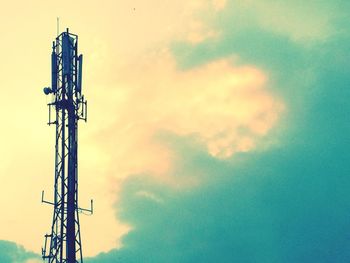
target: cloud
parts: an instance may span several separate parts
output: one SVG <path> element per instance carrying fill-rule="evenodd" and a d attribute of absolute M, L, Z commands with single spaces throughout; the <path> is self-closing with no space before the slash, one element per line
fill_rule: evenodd
<path fill-rule="evenodd" d="M 175 59 L 169 51 L 164 50 L 140 59 L 136 62 L 120 70 L 115 85 L 120 88 L 110 91 L 112 96 L 119 101 L 114 110 L 116 114 L 114 123 L 98 135 L 96 141 L 105 141 L 104 148 L 114 165 L 110 165 L 113 176 L 121 179 L 133 174 L 149 173 L 165 181 L 170 179 L 165 176 L 171 171 L 175 157 L 173 150 L 158 136 L 162 132 L 166 132 L 183 137 L 191 137 L 205 148 L 213 157 L 223 159 L 228 158 L 238 152 L 247 152 L 255 149 L 258 141 L 266 135 L 276 122 L 284 107 L 282 102 L 275 95 L 268 91 L 268 81 L 264 72 L 252 66 L 234 66 L 234 60 L 228 59 L 216 60 L 192 69 L 183 71 L 177 68 Z"/>
<path fill-rule="evenodd" d="M 103 216 L 97 213 L 90 221 L 94 221 L 93 225 L 99 225 L 101 221 L 107 221 L 112 231 L 107 228 L 100 229 L 99 236 L 104 240 L 98 243 L 103 245 L 104 251 L 118 240 L 118 247 L 122 247 L 121 238 L 132 227 L 115 220 L 112 210 L 108 210 L 114 202 L 118 202 L 118 194 L 121 190 L 122 182 L 130 176 L 141 174 L 151 176 L 164 183 L 176 188 L 185 188 L 197 185 L 199 176 L 174 176 L 180 157 L 164 134 L 169 134 L 185 138 L 192 138 L 205 151 L 215 158 L 224 159 L 231 158 L 235 153 L 255 150 L 276 123 L 284 108 L 283 102 L 269 90 L 269 83 L 267 75 L 263 70 L 251 65 L 239 65 L 234 57 L 214 60 L 189 70 L 179 69 L 175 56 L 166 48 L 144 53 L 136 59 L 114 67 L 116 72 L 108 84 L 100 86 L 94 97 L 95 105 L 99 105 L 90 116 L 97 130 L 84 139 L 86 147 L 81 156 L 81 163 L 89 164 L 84 173 L 92 176 L 87 179 L 89 192 L 98 200 Z M 92 231 L 85 234 L 87 242 L 95 235 Z M 96 174 L 102 174 L 96 178 Z"/>
<path fill-rule="evenodd" d="M 141 190 L 135 193 L 136 195 L 158 203 L 162 203 L 163 201 L 163 200 L 154 194 L 155 193 L 144 191 L 145 190 Z"/>
<path fill-rule="evenodd" d="M 244 23 L 249 24 L 255 23 L 264 30 L 288 37 L 291 40 L 301 44 L 305 44 L 316 43 L 328 40 L 333 36 L 339 32 L 336 22 L 341 15 L 345 15 L 342 10 L 343 3 L 340 1 L 335 1 L 331 3 L 326 2 L 312 1 L 301 4 L 297 1 L 268 1 L 234 1 L 230 2 L 231 6 L 230 12 L 237 18 L 243 19 Z"/>
<path fill-rule="evenodd" d="M 348 84 L 350 79 L 347 70 L 350 66 L 347 52 L 346 39 L 339 39 L 333 43 L 324 46 L 318 52 L 318 60 L 313 62 L 316 71 L 315 79 L 311 85 L 300 78 L 292 83 L 294 98 L 285 98 L 293 110 L 288 118 L 287 131 L 282 135 L 279 147 L 271 148 L 264 152 L 236 153 L 231 162 L 223 161 L 198 148 L 193 141 L 194 146 L 178 149 L 185 164 L 193 164 L 183 168 L 193 174 L 199 169 L 204 170 L 213 180 L 189 191 L 180 192 L 166 187 L 157 180 L 140 176 L 130 177 L 124 181 L 120 202 L 118 206 L 119 215 L 122 219 L 132 223 L 135 229 L 123 238 L 124 247 L 97 256 L 85 261 L 90 263 L 97 262 L 101 263 L 119 260 L 127 263 L 146 262 L 209 262 L 252 262 L 267 263 L 322 262 L 348 262 L 350 241 L 346 230 L 350 227 L 348 216 L 350 205 L 349 189 L 350 185 L 348 161 L 350 156 L 344 145 L 348 145 L 350 126 L 348 119 L 350 109 Z M 162 198 L 162 203 L 154 202 L 136 195 L 140 191 L 151 193 Z M 308 57 L 310 51 L 305 49 L 302 56 Z M 178 138 L 177 144 L 185 143 Z"/>
<path fill-rule="evenodd" d="M 42 260 L 38 259 L 29 259 L 24 262 L 26 263 L 42 263 Z"/>
<path fill-rule="evenodd" d="M 212 1 L 213 3 L 214 9 L 218 11 L 224 9 L 227 3 L 227 0 L 214 0 Z"/>
<path fill-rule="evenodd" d="M 188 67 L 175 70 L 179 74 L 208 68 L 211 62 L 220 64 L 227 55 L 236 52 L 246 61 L 258 61 L 262 68 L 270 68 L 269 75 L 273 77 L 274 87 L 286 95 L 283 99 L 288 106 L 288 115 L 284 122 L 279 147 L 269 149 L 263 153 L 254 151 L 235 152 L 230 162 L 222 156 L 209 151 L 207 132 L 198 132 L 197 136 L 188 136 L 188 129 L 181 129 L 182 120 L 162 127 L 181 127 L 169 130 L 177 135 L 178 154 L 183 170 L 175 170 L 176 174 L 194 174 L 200 171 L 212 180 L 188 191 L 179 192 L 167 187 L 156 177 L 151 183 L 143 176 L 128 177 L 124 182 L 118 209 L 118 216 L 131 223 L 134 229 L 124 237 L 122 248 L 102 254 L 86 262 L 111 262 L 116 259 L 125 262 L 215 262 L 266 262 L 347 262 L 349 257 L 349 239 L 345 229 L 349 228 L 348 216 L 349 206 L 349 170 L 347 164 L 350 155 L 346 150 L 350 128 L 348 119 L 349 111 L 349 75 L 346 69 L 350 67 L 346 43 L 350 38 L 337 38 L 312 48 L 301 45 L 311 40 L 323 42 L 324 37 L 329 37 L 326 26 L 322 34 L 303 31 L 303 24 L 298 24 L 300 35 L 295 35 L 294 29 L 287 29 L 285 33 L 281 28 L 289 25 L 283 24 L 275 31 L 270 24 L 267 29 L 258 24 L 248 31 L 243 28 L 238 42 L 235 34 L 231 34 L 220 43 L 203 44 L 194 47 L 200 60 Z M 161 197 L 161 203 L 140 197 L 139 192 Z M 145 93 L 145 97 L 151 102 L 154 95 Z M 139 112 L 149 111 L 146 104 Z M 193 148 L 182 145 L 194 143 Z M 193 138 L 201 138 L 199 145 Z M 164 83 L 162 77 L 156 77 L 159 81 Z M 189 137 L 186 142 L 181 139 L 185 136 Z M 225 150 L 225 143 L 218 146 Z M 230 69 L 235 64 L 229 61 Z M 292 18 L 292 14 L 287 14 L 286 18 Z M 183 56 L 189 55 L 184 49 Z M 211 50 L 212 56 L 206 56 Z M 224 53 L 222 47 L 228 48 Z"/>
<path fill-rule="evenodd" d="M 177 67 L 176 59 L 168 49 L 161 49 L 157 51 L 145 53 L 136 60 L 117 67 L 113 79 L 109 85 L 100 86 L 95 97 L 95 105 L 100 105 L 91 115 L 92 122 L 98 129 L 83 139 L 84 150 L 81 156 L 81 163 L 87 164 L 81 173 L 91 175 L 86 180 L 86 189 L 100 202 L 96 205 L 104 214 L 97 213 L 88 221 L 97 227 L 101 222 L 109 222 L 98 233 L 101 240 L 99 250 L 105 250 L 117 241 L 118 248 L 122 246 L 121 239 L 131 228 L 125 220 L 123 225 L 119 219 L 115 219 L 113 210 L 109 209 L 117 200 L 124 180 L 133 175 L 140 174 L 151 176 L 164 183 L 176 188 L 188 188 L 198 184 L 200 176 L 177 176 L 173 173 L 182 162 L 180 155 L 169 142 L 167 135 L 193 139 L 205 151 L 215 158 L 227 159 L 239 152 L 248 152 L 256 149 L 276 123 L 284 108 L 283 102 L 269 90 L 269 81 L 264 71 L 251 65 L 238 65 L 235 58 L 217 59 L 189 70 L 183 70 Z M 97 235 L 92 231 L 86 231 L 84 237 L 87 243 Z M 160 201 L 157 197 L 141 191 L 146 198 Z M 98 250 L 96 245 L 94 251 Z"/>
<path fill-rule="evenodd" d="M 2 240 L 0 240 L 0 262 L 7 263 L 32 263 L 41 262 L 38 255 L 32 252 L 30 252 L 26 250 L 21 246 L 13 242 Z"/>
<path fill-rule="evenodd" d="M 170 172 L 177 164 L 193 166 L 198 164 L 181 159 L 181 155 L 188 156 L 192 152 L 177 152 L 162 134 L 169 133 L 195 141 L 200 149 L 214 159 L 225 160 L 253 152 L 275 127 L 286 99 L 289 110 L 299 108 L 291 113 L 297 121 L 305 114 L 304 94 L 318 91 L 317 85 L 310 89 L 307 74 L 314 66 L 319 54 L 312 50 L 296 52 L 294 44 L 322 41 L 336 35 L 340 27 L 335 28 L 338 14 L 339 1 L 328 3 L 315 2 L 302 4 L 249 1 L 169 1 L 153 0 L 147 3 L 141 0 L 134 2 L 135 12 L 129 2 L 107 1 L 102 5 L 98 3 L 75 2 L 68 11 L 63 7 L 52 8 L 51 4 L 36 3 L 41 6 L 31 12 L 16 10 L 15 4 L 6 13 L 10 16 L 2 16 L 3 25 L 12 24 L 14 9 L 19 18 L 8 33 L 7 38 L 12 39 L 1 52 L 7 63 L 3 63 L 4 78 L 1 83 L 4 91 L 1 97 L 3 108 L 12 111 L 3 110 L 1 115 L 8 128 L 3 130 L 1 152 L 3 156 L 0 168 L 3 186 L 2 197 L 13 196 L 12 189 L 17 189 L 16 198 L 10 203 L 3 197 L 1 203 L 8 213 L 1 217 L 3 238 L 18 240 L 28 248 L 39 249 L 42 241 L 42 234 L 49 229 L 52 211 L 39 206 L 40 190 L 52 188 L 53 149 L 46 144 L 53 138 L 44 125 L 46 118 L 45 100 L 39 94 L 38 87 L 49 83 L 49 57 L 50 48 L 46 43 L 51 43 L 51 36 L 55 35 L 55 16 L 60 12 L 65 14 L 62 24 L 67 23 L 81 38 L 80 47 L 86 59 L 85 89 L 89 102 L 89 125 L 81 129 L 80 166 L 80 199 L 83 206 L 92 195 L 96 202 L 96 216 L 81 220 L 85 253 L 91 254 L 121 245 L 118 239 L 130 230 L 127 226 L 115 221 L 110 199 L 115 199 L 116 191 L 130 174 L 153 174 L 158 181 L 181 186 L 195 184 L 190 176 L 173 177 Z M 197 62 L 186 69 L 179 64 L 180 57 L 178 53 L 160 52 L 145 58 L 139 55 L 147 50 L 172 45 L 174 40 L 186 42 L 196 53 Z M 151 196 L 166 200 L 155 191 L 140 188 L 141 194 L 135 196 L 152 202 Z M 240 84 L 228 85 L 230 76 L 238 78 L 247 75 L 246 89 Z M 41 32 L 33 37 L 33 33 L 23 31 L 23 21 L 29 22 L 32 28 L 41 28 Z M 271 91 L 271 86 L 275 89 L 291 91 L 282 100 Z M 9 52 L 13 42 L 24 44 L 16 48 L 19 56 L 11 56 Z M 193 60 L 187 45 L 182 56 Z M 335 120 L 337 116 L 324 111 L 323 115 Z M 191 96 L 198 99 L 198 106 L 189 102 Z M 23 108 L 32 117 L 23 119 Z M 300 137 L 295 136 L 287 139 L 300 142 Z M 185 114 L 189 109 L 193 113 L 194 119 Z M 217 84 L 219 80 L 222 92 L 216 92 Z M 238 112 L 246 112 L 247 120 L 240 116 Z M 347 53 L 337 54 L 339 60 L 344 58 Z M 332 48 L 333 52 L 339 50 L 337 42 Z M 332 79 L 332 86 L 338 86 L 338 80 Z M 28 132 L 23 137 L 23 127 L 28 127 Z M 181 80 L 179 92 L 175 79 Z M 328 65 L 330 60 L 324 60 L 320 65 Z M 27 87 L 20 89 L 22 96 L 18 96 L 18 87 Z M 21 107 L 14 106 L 13 97 L 18 103 Z M 113 180 L 105 180 L 105 175 L 109 175 Z M 47 78 L 43 80 L 43 72 L 47 72 Z M 296 124 L 290 120 L 288 128 Z M 312 134 L 321 132 L 316 127 Z M 7 138 L 16 138 L 16 144 Z M 23 214 L 27 214 L 26 221 L 21 218 Z M 36 67 L 32 66 L 33 61 L 38 61 Z M 78 11 L 82 15 L 75 20 Z M 21 78 L 17 78 L 18 72 L 22 72 Z M 230 173 L 231 177 L 237 178 L 235 173 Z M 347 10 L 346 3 L 341 9 Z M 223 166 L 215 166 L 218 171 Z M 190 169 L 186 173 L 196 173 Z M 268 67 L 274 64 L 273 71 Z M 240 59 L 231 58 L 238 55 Z"/>

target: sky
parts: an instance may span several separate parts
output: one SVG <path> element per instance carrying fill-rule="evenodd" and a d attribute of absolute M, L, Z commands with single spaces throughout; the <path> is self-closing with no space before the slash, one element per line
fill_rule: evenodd
<path fill-rule="evenodd" d="M 46 125 L 48 113 L 46 104 L 51 101 L 41 90 L 50 83 L 50 60 L 51 44 L 57 33 L 56 17 L 60 17 L 59 32 L 68 28 L 79 36 L 79 51 L 84 54 L 83 90 L 89 106 L 88 122 L 79 125 L 79 201 L 81 206 L 89 207 L 90 199 L 94 199 L 94 216 L 80 216 L 84 258 L 86 263 L 123 262 L 168 263 L 217 262 L 348 262 L 350 257 L 350 175 L 348 150 L 350 129 L 350 59 L 349 46 L 350 2 L 344 0 L 324 1 L 221 0 L 133 1 L 59 1 L 1 1 L 0 18 L 1 45 L 0 52 L 0 103 L 1 107 L 0 168 L 0 262 L 27 263 L 42 262 L 39 257 L 45 234 L 51 229 L 52 208 L 41 203 L 41 191 L 45 189 L 45 199 L 52 199 L 54 163 L 54 128 Z"/>

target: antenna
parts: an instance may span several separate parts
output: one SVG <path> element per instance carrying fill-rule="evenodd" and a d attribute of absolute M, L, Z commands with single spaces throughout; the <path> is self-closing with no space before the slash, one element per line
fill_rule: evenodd
<path fill-rule="evenodd" d="M 93 213 L 93 203 L 92 199 L 90 209 L 80 208 L 78 204 L 78 121 L 81 120 L 87 121 L 87 103 L 81 92 L 82 76 L 82 55 L 78 55 L 78 36 L 69 32 L 68 28 L 66 31 L 57 36 L 53 43 L 51 56 L 52 72 L 52 80 L 51 87 L 45 87 L 43 91 L 47 95 L 52 94 L 53 101 L 48 104 L 49 112 L 49 118 L 48 125 L 54 125 L 56 129 L 55 146 L 54 198 L 52 202 L 44 200 L 44 192 L 42 192 L 42 202 L 53 206 L 53 220 L 50 234 L 46 234 L 44 246 L 42 249 L 42 258 L 49 263 L 83 263 L 83 259 L 80 226 L 79 219 L 79 214 L 83 212 Z M 57 18 L 57 30 L 59 25 L 59 18 Z"/>
<path fill-rule="evenodd" d="M 59 17 L 57 17 L 57 22 L 56 20 L 57 28 L 57 37 L 59 34 Z"/>

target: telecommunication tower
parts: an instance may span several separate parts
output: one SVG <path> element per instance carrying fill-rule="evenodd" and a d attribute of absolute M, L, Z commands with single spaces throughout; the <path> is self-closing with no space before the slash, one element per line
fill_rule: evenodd
<path fill-rule="evenodd" d="M 77 153 L 78 147 L 78 121 L 81 120 L 87 121 L 87 103 L 82 94 L 82 72 L 83 56 L 78 54 L 78 36 L 69 32 L 68 28 L 66 31 L 57 36 L 53 44 L 51 57 L 52 71 L 51 87 L 44 88 L 44 93 L 47 95 L 51 94 L 53 100 L 48 104 L 49 112 L 49 118 L 48 125 L 55 125 L 56 130 L 55 143 L 55 163 L 54 186 L 54 200 L 51 202 L 44 200 L 44 192 L 42 192 L 42 202 L 49 204 L 53 206 L 53 218 L 52 222 L 51 233 L 45 235 L 45 243 L 42 249 L 42 255 L 43 259 L 50 263 L 83 263 L 81 236 L 79 220 L 79 213 L 85 211 L 92 214 L 93 210 L 93 203 L 91 199 L 91 209 L 83 209 L 78 206 L 78 157 Z"/>

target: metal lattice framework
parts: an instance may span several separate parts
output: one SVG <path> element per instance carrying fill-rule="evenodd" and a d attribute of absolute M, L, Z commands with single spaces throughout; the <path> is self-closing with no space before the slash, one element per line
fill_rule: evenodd
<path fill-rule="evenodd" d="M 52 102 L 48 104 L 49 108 L 49 125 L 55 125 L 56 129 L 55 148 L 55 166 L 54 189 L 54 202 L 44 201 L 44 191 L 42 197 L 42 202 L 53 205 L 54 210 L 52 224 L 51 233 L 45 235 L 45 244 L 42 250 L 42 255 L 43 259 L 50 263 L 76 263 L 83 262 L 81 236 L 80 232 L 79 215 L 80 211 L 87 211 L 92 213 L 92 200 L 90 209 L 83 209 L 78 207 L 78 160 L 77 156 L 78 142 L 78 121 L 81 120 L 87 121 L 87 103 L 84 97 L 81 93 L 82 81 L 82 55 L 78 55 L 78 36 L 69 32 L 68 28 L 67 31 L 59 34 L 53 43 L 51 60 L 52 64 L 52 79 L 51 88 L 43 88 L 46 95 L 52 94 Z"/>

